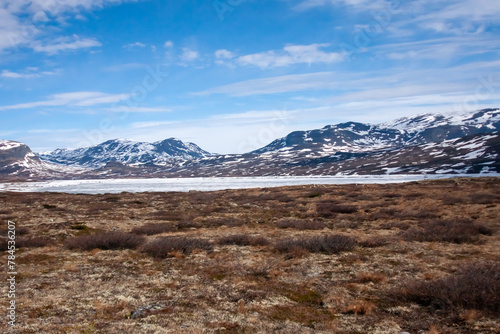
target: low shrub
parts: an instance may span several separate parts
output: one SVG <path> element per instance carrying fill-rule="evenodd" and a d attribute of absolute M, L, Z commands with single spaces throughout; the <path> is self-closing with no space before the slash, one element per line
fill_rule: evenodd
<path fill-rule="evenodd" d="M 276 243 L 275 248 L 279 251 L 285 253 L 295 253 L 299 249 L 303 249 L 310 252 L 317 253 L 334 254 L 339 252 L 352 250 L 357 244 L 356 240 L 350 236 L 333 234 L 331 235 L 326 235 L 307 237 L 299 237 L 280 240 Z"/>
<path fill-rule="evenodd" d="M 455 220 L 434 220 L 423 223 L 418 226 L 413 227 L 401 233 L 402 237 L 407 241 L 430 242 L 434 241 L 439 242 L 446 242 L 459 244 L 464 243 L 476 243 L 480 242 L 480 235 L 492 235 L 493 231 L 486 226 L 478 224 L 466 219 L 459 219 Z"/>
<path fill-rule="evenodd" d="M 251 236 L 244 234 L 234 234 L 236 235 L 231 235 L 220 238 L 217 242 L 220 245 L 227 245 L 248 246 L 264 246 L 269 244 L 269 240 L 261 236 Z"/>
<path fill-rule="evenodd" d="M 16 247 L 19 248 L 25 247 L 26 248 L 33 248 L 44 247 L 50 244 L 52 242 L 49 238 L 37 236 L 29 236 L 27 237 L 22 237 L 16 238 Z"/>
<path fill-rule="evenodd" d="M 17 237 L 15 240 L 15 249 L 24 248 L 33 248 L 44 247 L 51 243 L 50 239 L 44 237 L 34 236 L 29 236 L 25 237 Z M 9 246 L 8 242 L 10 239 L 5 237 L 0 237 L 0 251 L 7 251 Z"/>
<path fill-rule="evenodd" d="M 29 234 L 30 230 L 26 227 L 16 227 L 15 232 L 16 236 L 24 235 Z M 4 229 L 0 229 L 0 236 L 7 236 L 8 234 L 9 229 L 5 228 Z"/>
<path fill-rule="evenodd" d="M 398 210 L 394 208 L 381 208 L 379 211 L 371 214 L 371 219 L 375 220 L 382 219 L 389 219 L 393 217 L 393 216 L 397 214 Z"/>
<path fill-rule="evenodd" d="M 359 246 L 366 248 L 372 248 L 381 247 L 386 245 L 390 242 L 388 238 L 380 236 L 377 236 L 365 239 L 358 241 Z"/>
<path fill-rule="evenodd" d="M 358 207 L 353 205 L 346 205 L 336 204 L 328 202 L 324 202 L 322 203 L 318 203 L 317 206 L 317 213 L 319 216 L 327 218 L 336 216 L 339 213 L 347 214 L 351 214 L 356 212 L 358 211 Z"/>
<path fill-rule="evenodd" d="M 132 233 L 142 235 L 154 235 L 163 233 L 170 232 L 177 230 L 177 226 L 173 224 L 169 223 L 150 223 L 143 225 L 144 226 L 134 227 L 131 231 Z"/>
<path fill-rule="evenodd" d="M 405 283 L 399 288 L 393 291 L 389 295 L 393 302 L 411 302 L 426 306 L 431 306 L 437 309 L 449 310 L 459 308 L 489 311 L 498 314 L 500 311 L 500 262 L 480 262 L 467 265 L 454 274 L 443 278 L 430 281 L 413 280 Z"/>
<path fill-rule="evenodd" d="M 159 258 L 165 258 L 169 256 L 171 252 L 180 252 L 184 254 L 190 254 L 193 250 L 198 249 L 202 250 L 211 251 L 213 248 L 212 244 L 208 241 L 203 239 L 170 236 L 168 237 L 160 237 L 144 245 L 142 251 L 154 257 Z"/>
<path fill-rule="evenodd" d="M 65 240 L 65 247 L 69 249 L 77 249 L 87 251 L 98 248 L 105 250 L 128 249 L 135 249 L 143 243 L 145 239 L 144 237 L 134 234 L 116 231 L 98 234 L 84 235 L 70 238 Z"/>
<path fill-rule="evenodd" d="M 319 230 L 323 229 L 328 226 L 323 222 L 318 221 L 302 220 L 290 219 L 286 219 L 280 221 L 276 223 L 276 226 L 280 228 L 292 228 L 300 230 Z"/>
<path fill-rule="evenodd" d="M 470 195 L 470 203 L 473 204 L 489 204 L 500 203 L 500 196 L 497 195 L 492 193 L 482 192 L 484 193 L 478 193 Z"/>
<path fill-rule="evenodd" d="M 450 206 L 460 204 L 462 204 L 466 202 L 465 198 L 448 195 L 444 195 L 441 199 L 441 200 L 444 205 L 448 205 Z"/>

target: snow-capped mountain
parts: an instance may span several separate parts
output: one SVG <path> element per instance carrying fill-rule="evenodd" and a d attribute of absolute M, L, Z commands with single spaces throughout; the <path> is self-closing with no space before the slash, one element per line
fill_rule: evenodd
<path fill-rule="evenodd" d="M 278 139 L 266 146 L 251 153 L 259 154 L 276 151 L 282 151 L 289 155 L 291 150 L 297 152 L 308 152 L 315 156 L 328 156 L 337 152 L 362 152 L 404 145 L 407 139 L 405 132 L 396 129 L 384 128 L 374 125 L 352 122 L 348 122 L 335 125 L 328 125 L 321 129 L 305 131 L 296 131 L 291 133 L 285 137 Z"/>
<path fill-rule="evenodd" d="M 192 143 L 184 143 L 173 138 L 154 143 L 135 142 L 126 140 L 111 140 L 92 147 L 69 150 L 62 149 L 46 154 L 40 154 L 41 160 L 24 144 L 8 141 L 0 141 L 0 172 L 2 176 L 11 175 L 44 178 L 109 178 L 132 177 L 189 177 L 234 176 L 301 175 L 367 174 L 470 173 L 500 173 L 500 109 L 485 109 L 479 111 L 461 114 L 429 114 L 403 118 L 390 122 L 374 125 L 352 122 L 326 126 L 320 129 L 293 132 L 260 149 L 244 154 L 217 155 L 208 153 Z"/>
<path fill-rule="evenodd" d="M 285 137 L 276 140 L 264 147 L 252 152 L 258 154 L 281 151 L 286 155 L 304 155 L 310 158 L 329 156 L 338 152 L 351 153 L 369 152 L 391 148 L 398 148 L 459 138 L 470 135 L 500 131 L 500 109 L 486 109 L 477 112 L 461 114 L 428 114 L 411 117 L 401 118 L 391 122 L 374 125 L 352 122 L 343 123 L 335 125 L 328 125 L 321 129 L 293 132 Z"/>
<path fill-rule="evenodd" d="M 401 118 L 391 122 L 380 124 L 380 126 L 389 129 L 397 129 L 407 134 L 408 139 L 406 144 L 419 144 L 435 142 L 459 138 L 470 135 L 500 131 L 500 109 L 484 109 L 474 112 L 439 114 L 427 114 L 410 117 Z"/>
<path fill-rule="evenodd" d="M 185 143 L 180 140 L 174 138 L 170 138 L 165 140 L 153 143 L 141 142 L 137 142 L 123 139 L 109 140 L 98 145 L 90 147 L 74 149 L 59 149 L 49 153 L 39 154 L 42 160 L 58 164 L 73 166 L 79 166 L 91 168 L 97 168 L 105 166 L 108 162 L 117 162 L 128 165 L 142 165 L 146 164 L 165 165 L 185 160 L 196 159 L 210 156 L 211 154 L 192 143 Z"/>
<path fill-rule="evenodd" d="M 165 170 L 162 176 L 181 177 L 198 176 L 202 177 L 215 176 L 257 176 L 316 175 L 357 174 L 362 175 L 377 174 L 434 174 L 500 173 L 500 132 L 480 134 L 438 142 L 394 148 L 390 148 L 367 152 L 339 152 L 326 156 L 313 155 L 309 152 L 294 152 L 290 149 L 267 152 L 260 154 L 253 153 L 238 155 L 215 156 L 195 161 L 188 161 L 179 166 Z"/>
<path fill-rule="evenodd" d="M 18 142 L 6 140 L 0 140 L 0 175 L 21 176 L 29 176 L 34 170 L 43 171 L 47 170 L 47 165 L 43 162 L 33 153 L 29 147 L 24 144 Z"/>

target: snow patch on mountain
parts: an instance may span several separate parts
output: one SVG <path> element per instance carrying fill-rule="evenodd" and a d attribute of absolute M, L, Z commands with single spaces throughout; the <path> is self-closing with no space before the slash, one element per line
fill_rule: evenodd
<path fill-rule="evenodd" d="M 186 143 L 174 138 L 170 138 L 165 140 L 152 143 L 140 142 L 124 139 L 117 139 L 107 141 L 95 146 L 75 149 L 58 149 L 49 153 L 39 154 L 42 159 L 53 163 L 91 168 L 99 168 L 104 166 L 110 162 L 117 162 L 128 165 L 137 166 L 148 164 L 161 165 L 165 166 L 179 161 L 203 158 L 212 155 L 208 152 L 203 150 L 193 143 Z"/>

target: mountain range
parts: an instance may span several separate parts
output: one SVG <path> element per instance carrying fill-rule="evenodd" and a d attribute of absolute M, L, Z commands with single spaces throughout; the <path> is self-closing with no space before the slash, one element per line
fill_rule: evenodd
<path fill-rule="evenodd" d="M 500 173 L 500 109 L 485 109 L 467 113 L 429 114 L 407 117 L 376 125 L 352 122 L 326 126 L 320 129 L 294 132 L 250 153 L 222 155 L 210 153 L 191 143 L 185 143 L 177 139 L 171 138 L 153 143 L 137 142 L 121 139 L 110 140 L 95 146 L 75 149 L 61 149 L 36 155 L 25 144 L 4 140 L 0 140 L 0 178 L 5 179 L 36 179 L 134 177 L 161 177 L 307 175 L 423 173 Z"/>
<path fill-rule="evenodd" d="M 129 165 L 134 165 L 151 164 L 161 166 L 172 164 L 186 160 L 203 158 L 212 155 L 208 152 L 203 150 L 195 144 L 189 142 L 185 143 L 180 140 L 174 138 L 171 138 L 153 143 L 141 142 L 136 142 L 129 140 L 119 139 L 107 141 L 95 146 L 70 150 L 66 149 L 58 149 L 52 152 L 44 153 L 39 155 L 42 160 L 49 162 L 70 166 L 74 166 L 90 168 L 97 168 L 105 166 L 108 162 L 117 162 Z"/>

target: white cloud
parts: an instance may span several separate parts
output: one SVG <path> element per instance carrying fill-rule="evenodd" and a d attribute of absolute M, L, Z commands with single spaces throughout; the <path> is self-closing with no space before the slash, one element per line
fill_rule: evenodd
<path fill-rule="evenodd" d="M 55 94 L 50 96 L 48 100 L 40 101 L 4 106 L 0 106 L 0 110 L 11 110 L 35 108 L 41 107 L 62 106 L 89 106 L 93 105 L 115 103 L 129 98 L 129 94 L 110 94 L 99 92 L 74 92 L 70 93 Z"/>
<path fill-rule="evenodd" d="M 63 51 L 74 50 L 85 48 L 89 48 L 98 47 L 102 45 L 100 42 L 95 39 L 91 38 L 82 38 L 77 35 L 61 37 L 55 39 L 49 43 L 44 45 L 39 41 L 35 41 L 31 43 L 32 48 L 37 52 L 42 52 L 50 54 L 56 54 Z"/>
<path fill-rule="evenodd" d="M 199 58 L 199 53 L 196 51 L 192 50 L 188 48 L 184 48 L 182 49 L 182 53 L 179 57 L 182 63 L 186 63 L 191 62 Z"/>
<path fill-rule="evenodd" d="M 165 48 L 170 48 L 174 46 L 172 45 L 174 45 L 172 41 L 169 40 L 165 42 L 164 45 Z"/>
<path fill-rule="evenodd" d="M 79 13 L 82 11 L 88 11 L 102 8 L 106 6 L 120 4 L 126 2 L 134 2 L 138 0 L 6 0 L 11 6 L 16 8 L 19 10 L 17 11 L 24 10 L 35 16 L 41 15 L 40 13 L 56 16 L 62 15 L 66 13 Z"/>
<path fill-rule="evenodd" d="M 218 59 L 230 59 L 234 58 L 235 54 L 225 49 L 220 49 L 214 52 L 215 56 Z"/>
<path fill-rule="evenodd" d="M 500 13 L 500 2 L 493 0 L 421 0 L 402 3 L 404 10 L 395 17 L 389 28 L 390 33 L 398 32 L 416 36 L 420 39 L 423 33 L 434 33 L 440 35 L 453 35 L 460 36 L 481 34 L 488 30 L 487 27 L 494 26 L 498 26 Z"/>
<path fill-rule="evenodd" d="M 139 42 L 134 42 L 136 43 L 132 43 L 124 45 L 123 48 L 128 49 L 139 48 L 143 48 L 147 46 L 146 44 Z"/>
<path fill-rule="evenodd" d="M 38 40 L 43 36 L 48 36 L 45 29 L 39 27 L 40 22 L 45 25 L 49 22 L 64 23 L 69 17 L 81 18 L 81 12 L 99 9 L 111 5 L 116 5 L 125 2 L 133 2 L 138 0 L 2 0 L 0 3 L 0 50 L 10 49 L 22 46 L 32 47 L 37 51 L 51 53 L 56 53 L 65 49 L 78 49 L 84 47 L 100 46 L 96 40 L 91 38 L 69 42 L 65 40 L 64 44 L 58 43 L 49 43 L 45 46 Z"/>
<path fill-rule="evenodd" d="M 429 39 L 410 42 L 391 44 L 385 44 L 371 47 L 371 51 L 380 56 L 395 60 L 416 59 L 432 59 L 442 61 L 448 59 L 454 59 L 458 54 L 462 57 L 471 56 L 493 52 L 497 52 L 500 47 L 500 39 L 494 37 L 470 35 L 472 36 L 452 36 L 444 38 Z"/>
<path fill-rule="evenodd" d="M 39 78 L 43 76 L 50 75 L 54 75 L 59 73 L 59 71 L 39 71 L 39 69 L 35 67 L 27 67 L 24 71 L 20 72 L 13 72 L 8 70 L 4 70 L 0 73 L 0 77 L 4 78 L 15 79 L 24 79 Z"/>
<path fill-rule="evenodd" d="M 325 43 L 323 44 L 299 45 L 288 45 L 283 48 L 283 50 L 277 51 L 272 50 L 264 52 L 246 55 L 236 58 L 235 62 L 240 65 L 245 66 L 255 66 L 263 69 L 286 66 L 303 63 L 307 64 L 326 63 L 330 63 L 342 61 L 344 57 L 343 53 L 326 52 L 319 49 L 329 47 L 331 45 Z"/>

